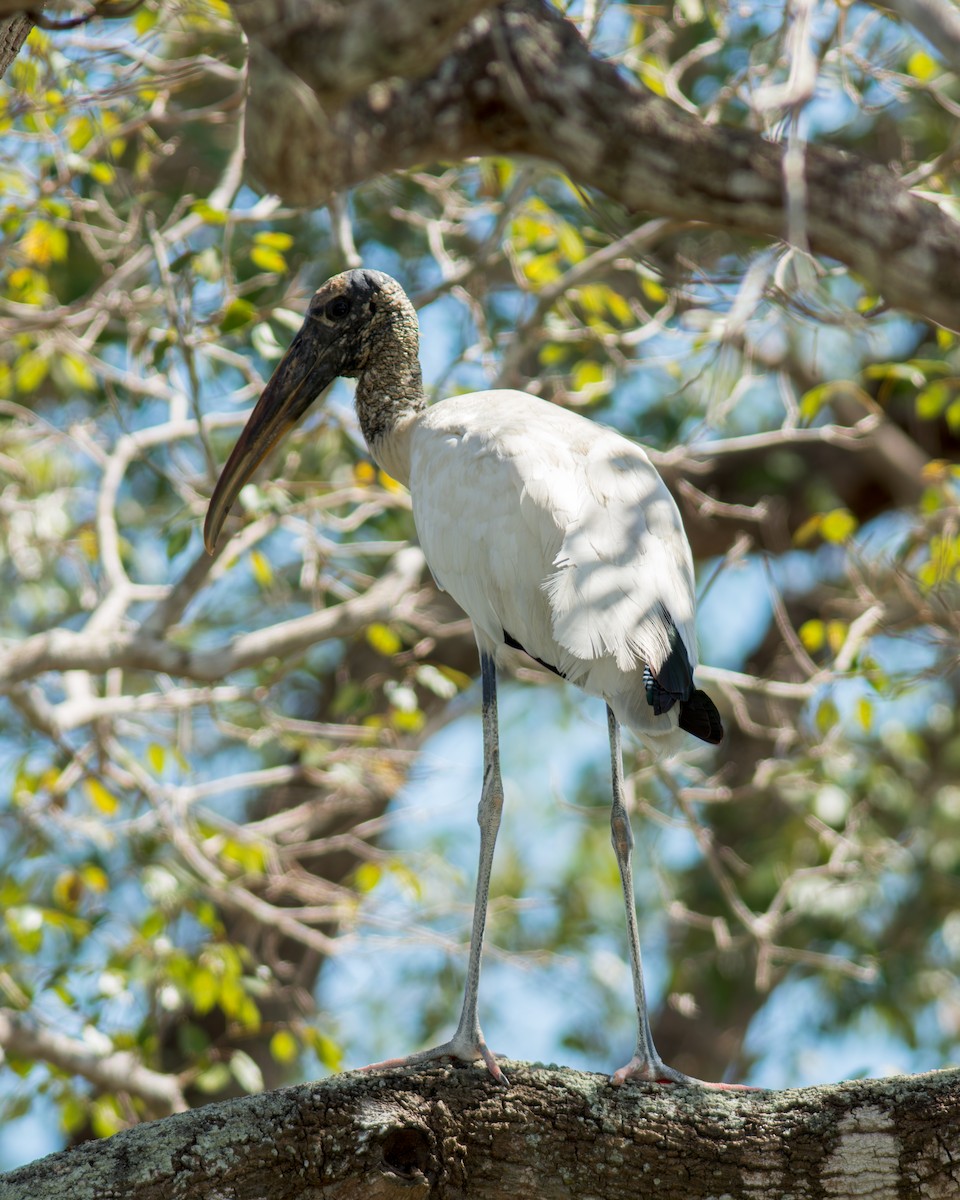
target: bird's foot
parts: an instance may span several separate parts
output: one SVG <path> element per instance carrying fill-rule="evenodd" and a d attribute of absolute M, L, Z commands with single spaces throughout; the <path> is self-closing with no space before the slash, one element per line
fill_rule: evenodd
<path fill-rule="evenodd" d="M 494 1055 L 479 1032 L 473 1037 L 462 1036 L 459 1031 L 452 1039 L 438 1046 L 416 1052 L 406 1056 L 385 1060 L 368 1065 L 359 1069 L 367 1071 L 396 1067 L 417 1066 L 423 1063 L 449 1058 L 470 1064 L 482 1060 L 486 1067 L 497 1083 L 504 1087 L 509 1086 L 509 1081 L 500 1068 Z"/>
<path fill-rule="evenodd" d="M 746 1085 L 707 1082 L 686 1074 L 666 1065 L 658 1055 L 654 1057 L 635 1055 L 629 1063 L 615 1071 L 611 1077 L 611 1082 L 619 1086 L 629 1080 L 640 1080 L 649 1082 L 679 1084 L 687 1086 L 712 1090 L 751 1091 L 762 1090 Z"/>

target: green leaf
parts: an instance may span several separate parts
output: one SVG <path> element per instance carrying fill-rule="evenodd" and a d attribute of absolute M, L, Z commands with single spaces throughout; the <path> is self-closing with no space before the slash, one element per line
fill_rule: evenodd
<path fill-rule="evenodd" d="M 222 332 L 227 333 L 243 328 L 254 320 L 257 311 L 254 305 L 246 299 L 236 298 L 226 308 L 220 321 L 220 328 Z"/>
<path fill-rule="evenodd" d="M 839 713 L 836 705 L 832 699 L 825 699 L 818 705 L 815 720 L 818 733 L 825 734 L 836 725 L 839 718 Z"/>
<path fill-rule="evenodd" d="M 204 223 L 212 225 L 221 225 L 226 224 L 227 214 L 224 210 L 214 208 L 207 200 L 200 200 L 191 205 L 191 212 L 201 217 Z"/>
<path fill-rule="evenodd" d="M 341 1071 L 343 1053 L 341 1046 L 328 1036 L 320 1032 L 316 1032 L 313 1038 L 313 1047 L 323 1065 L 328 1069 L 334 1072 Z"/>
<path fill-rule="evenodd" d="M 943 381 L 935 381 L 918 392 L 916 398 L 916 412 L 919 419 L 930 420 L 938 418 L 947 406 L 952 394 L 951 390 Z"/>
<path fill-rule="evenodd" d="M 198 967 L 192 974 L 187 982 L 191 1002 L 196 1013 L 201 1016 L 211 1011 L 220 997 L 221 987 L 220 982 L 211 970 L 205 967 Z"/>
<path fill-rule="evenodd" d="M 190 525 L 182 524 L 171 531 L 166 541 L 165 551 L 168 561 L 174 558 L 188 545 L 193 531 Z"/>
<path fill-rule="evenodd" d="M 224 1091 L 229 1085 L 231 1076 L 230 1069 L 223 1063 L 216 1063 L 199 1074 L 193 1082 L 193 1086 L 206 1094 L 211 1095 Z"/>
<path fill-rule="evenodd" d="M 230 1072 L 239 1085 L 249 1094 L 254 1094 L 262 1091 L 264 1086 L 263 1078 L 260 1068 L 252 1058 L 245 1051 L 239 1050 L 232 1055 L 230 1062 Z"/>

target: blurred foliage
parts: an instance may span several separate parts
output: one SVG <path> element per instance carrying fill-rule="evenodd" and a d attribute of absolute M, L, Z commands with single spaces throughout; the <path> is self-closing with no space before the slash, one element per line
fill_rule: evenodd
<path fill-rule="evenodd" d="M 846 270 L 788 248 L 759 249 L 716 229 L 645 220 L 576 190 L 545 167 L 490 159 L 371 181 L 328 212 L 294 211 L 243 186 L 238 145 L 244 47 L 224 3 L 144 4 L 127 20 L 31 34 L 0 95 L 0 572 L 0 830 L 0 1005 L 100 1056 L 122 1051 L 179 1081 L 190 1104 L 295 1079 L 397 1046 L 392 1013 L 403 990 L 412 1038 L 434 1039 L 453 1019 L 472 884 L 473 842 L 438 827 L 429 857 L 391 854 L 384 813 L 423 738 L 439 726 L 475 670 L 468 633 L 432 590 L 413 590 L 394 610 L 292 654 L 254 653 L 220 679 L 216 665 L 246 633 L 352 602 L 382 576 L 413 531 L 405 492 L 371 466 L 343 392 L 280 448 L 264 481 L 243 490 L 233 541 L 215 561 L 204 558 L 199 529 L 216 472 L 315 285 L 355 258 L 396 274 L 424 308 L 426 379 L 437 392 L 516 385 L 589 412 L 668 454 L 659 460 L 686 513 L 701 574 L 705 683 L 724 707 L 727 742 L 665 767 L 639 758 L 632 783 L 642 858 L 641 915 L 663 948 L 665 1057 L 685 1070 L 789 1081 L 810 1041 L 868 1027 L 902 1040 L 928 1068 L 951 1061 L 960 1028 L 960 727 L 957 722 L 960 352 L 953 335 L 886 312 Z M 816 59 L 816 93 L 789 111 L 773 102 L 797 51 L 782 6 L 682 2 L 665 11 L 618 3 L 570 11 L 626 74 L 705 119 L 826 140 L 899 167 L 914 186 L 955 208 L 958 81 L 906 29 L 866 4 L 818 6 L 805 50 Z M 491 936 L 506 957 L 533 957 L 579 997 L 556 1031 L 558 1047 L 603 1067 L 629 1047 L 630 992 L 610 965 L 623 957 L 618 882 L 607 839 L 604 759 L 562 788 L 580 822 L 575 840 L 533 806 L 499 849 Z M 104 1135 L 156 1111 L 146 1093 L 105 1091 L 81 1071 L 7 1046 L 0 1081 L 4 1121 L 53 1103 L 63 1138 Z M 430 931 L 388 983 L 355 996 L 369 1040 L 344 1046 L 338 1014 L 315 1009 L 316 975 L 344 929 L 396 939 L 413 927 Z M 762 1024 L 781 993 L 815 979 L 816 1011 L 792 1014 L 793 1060 Z M 557 836 L 564 852 L 533 852 Z"/>

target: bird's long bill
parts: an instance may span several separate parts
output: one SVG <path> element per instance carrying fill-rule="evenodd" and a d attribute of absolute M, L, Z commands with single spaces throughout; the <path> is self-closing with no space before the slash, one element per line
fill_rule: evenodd
<path fill-rule="evenodd" d="M 336 378 L 338 371 L 327 355 L 329 344 L 315 322 L 308 321 L 298 333 L 273 373 L 248 420 L 221 474 L 212 496 L 204 525 L 204 542 L 208 553 L 213 553 L 221 528 L 236 498 L 259 464 L 286 433 L 291 430 L 323 390 Z"/>

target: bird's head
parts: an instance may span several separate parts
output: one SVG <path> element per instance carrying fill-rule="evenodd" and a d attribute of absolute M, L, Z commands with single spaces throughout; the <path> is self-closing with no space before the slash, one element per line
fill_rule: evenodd
<path fill-rule="evenodd" d="M 365 371 L 374 345 L 381 340 L 386 329 L 411 320 L 416 330 L 416 316 L 401 286 L 389 276 L 376 270 L 358 269 L 341 273 L 324 283 L 311 299 L 303 325 L 268 381 L 222 472 L 212 496 L 204 527 L 204 543 L 211 554 L 231 505 L 260 462 L 305 413 L 329 384 L 339 376 L 357 377 Z"/>

